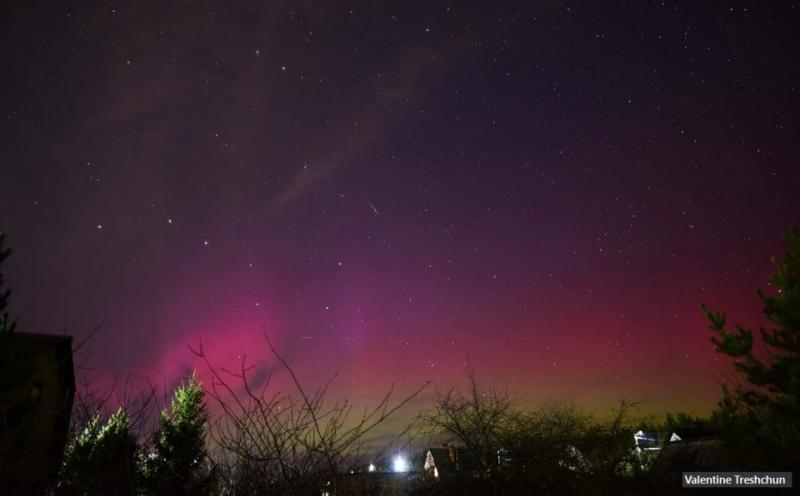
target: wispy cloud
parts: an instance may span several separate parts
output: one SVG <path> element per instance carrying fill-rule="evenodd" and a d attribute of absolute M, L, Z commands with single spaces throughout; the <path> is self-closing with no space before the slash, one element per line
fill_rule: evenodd
<path fill-rule="evenodd" d="M 319 158 L 307 160 L 302 170 L 293 177 L 288 185 L 270 204 L 270 211 L 274 213 L 282 209 L 300 198 L 308 191 L 331 175 L 357 162 L 359 154 L 387 131 L 390 121 L 396 121 L 398 117 L 406 113 L 418 96 L 419 90 L 419 81 L 424 78 L 428 84 L 441 78 L 446 74 L 448 65 L 443 54 L 457 42 L 452 41 L 435 48 L 419 46 L 404 54 L 395 64 L 394 77 L 383 77 L 373 91 L 377 98 L 353 115 L 343 127 L 352 127 L 338 147 L 329 151 Z"/>

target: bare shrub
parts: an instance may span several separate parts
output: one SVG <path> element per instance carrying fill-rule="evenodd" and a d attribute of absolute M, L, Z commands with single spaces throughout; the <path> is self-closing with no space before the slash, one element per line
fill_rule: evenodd
<path fill-rule="evenodd" d="M 413 399 L 426 387 L 427 383 L 409 395 L 393 402 L 394 387 L 374 406 L 355 413 L 353 404 L 347 400 L 328 402 L 326 398 L 332 379 L 311 393 L 304 389 L 292 368 L 278 352 L 267 336 L 267 346 L 272 354 L 290 375 L 295 395 L 270 390 L 271 374 L 257 390 L 253 388 L 250 378 L 255 368 L 242 361 L 238 372 L 216 367 L 205 353 L 202 343 L 192 352 L 203 361 L 211 374 L 211 383 L 205 386 L 209 397 L 222 410 L 210 427 L 210 437 L 219 448 L 220 468 L 227 483 L 226 492 L 238 495 L 319 494 L 323 489 L 335 494 L 338 477 L 363 461 L 367 435 Z"/>
<path fill-rule="evenodd" d="M 634 423 L 630 415 L 637 403 L 621 401 L 609 421 L 600 421 L 572 404 L 547 404 L 533 410 L 525 410 L 517 400 L 506 392 L 485 388 L 478 383 L 474 371 L 469 371 L 466 388 L 455 388 L 434 397 L 434 407 L 423 415 L 424 424 L 442 441 L 455 447 L 459 459 L 470 462 L 451 467 L 452 473 L 439 474 L 439 479 L 416 485 L 413 494 L 613 494 L 631 487 L 637 460 L 633 444 Z"/>

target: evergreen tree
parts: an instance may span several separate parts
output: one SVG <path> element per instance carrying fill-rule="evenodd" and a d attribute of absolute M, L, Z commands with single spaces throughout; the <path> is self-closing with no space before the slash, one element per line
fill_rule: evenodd
<path fill-rule="evenodd" d="M 210 494 L 214 487 L 214 475 L 205 445 L 205 429 L 208 422 L 208 416 L 202 387 L 194 375 L 176 389 L 169 410 L 165 409 L 161 415 L 161 429 L 154 434 L 153 440 L 154 450 L 146 460 L 144 466 L 144 476 L 149 494 L 192 495 Z"/>
<path fill-rule="evenodd" d="M 136 495 L 136 456 L 138 449 L 135 437 L 131 434 L 129 418 L 121 407 L 103 426 L 98 415 L 92 418 L 81 432 L 71 440 L 66 451 L 56 494 L 61 496 L 105 494 L 103 495 Z"/>
<path fill-rule="evenodd" d="M 757 292 L 763 304 L 763 313 L 772 325 L 768 328 L 760 328 L 760 341 L 763 345 L 754 350 L 754 332 L 737 324 L 734 330 L 727 330 L 725 314 L 712 312 L 706 306 L 702 306 L 710 321 L 710 328 L 717 334 L 711 339 L 717 351 L 734 358 L 734 367 L 745 380 L 731 388 L 723 385 L 723 398 L 714 416 L 726 428 L 729 445 L 744 458 L 765 462 L 773 468 L 800 467 L 797 447 L 800 443 L 800 342 L 800 229 L 792 227 L 784 237 L 789 249 L 782 260 L 773 259 L 776 270 L 769 280 L 776 290 L 774 295 Z"/>
<path fill-rule="evenodd" d="M 4 277 L 1 269 L 0 272 L 0 333 L 13 331 L 16 326 L 16 322 L 13 322 L 6 311 L 10 294 L 10 290 L 3 290 L 4 281 Z M 5 235 L 0 232 L 0 270 L 4 261 L 11 255 L 12 251 L 10 248 L 5 247 Z"/>

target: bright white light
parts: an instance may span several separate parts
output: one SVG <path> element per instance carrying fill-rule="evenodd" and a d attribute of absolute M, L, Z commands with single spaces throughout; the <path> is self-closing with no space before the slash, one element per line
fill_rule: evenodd
<path fill-rule="evenodd" d="M 397 473 L 408 472 L 410 468 L 407 460 L 400 455 L 398 455 L 393 462 L 393 471 Z"/>
<path fill-rule="evenodd" d="M 374 464 L 372 463 L 370 463 L 368 467 L 368 472 L 372 473 L 376 471 L 376 468 Z"/>

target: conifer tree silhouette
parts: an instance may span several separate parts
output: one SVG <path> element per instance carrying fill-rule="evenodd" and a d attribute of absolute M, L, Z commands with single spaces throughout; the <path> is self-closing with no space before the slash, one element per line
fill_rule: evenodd
<path fill-rule="evenodd" d="M 771 324 L 770 328 L 761 327 L 758 334 L 761 339 L 754 341 L 754 331 L 737 324 L 733 331 L 726 327 L 726 314 L 711 311 L 704 305 L 700 306 L 710 320 L 710 328 L 717 334 L 711 339 L 717 351 L 732 358 L 735 369 L 743 380 L 732 387 L 723 384 L 723 398 L 715 415 L 740 453 L 764 460 L 770 460 L 773 466 L 797 466 L 800 461 L 796 448 L 800 441 L 800 331 L 800 229 L 793 227 L 783 236 L 789 248 L 782 260 L 773 259 L 776 270 L 769 279 L 776 292 L 770 296 L 759 290 L 758 294 L 763 304 L 763 314 Z"/>

